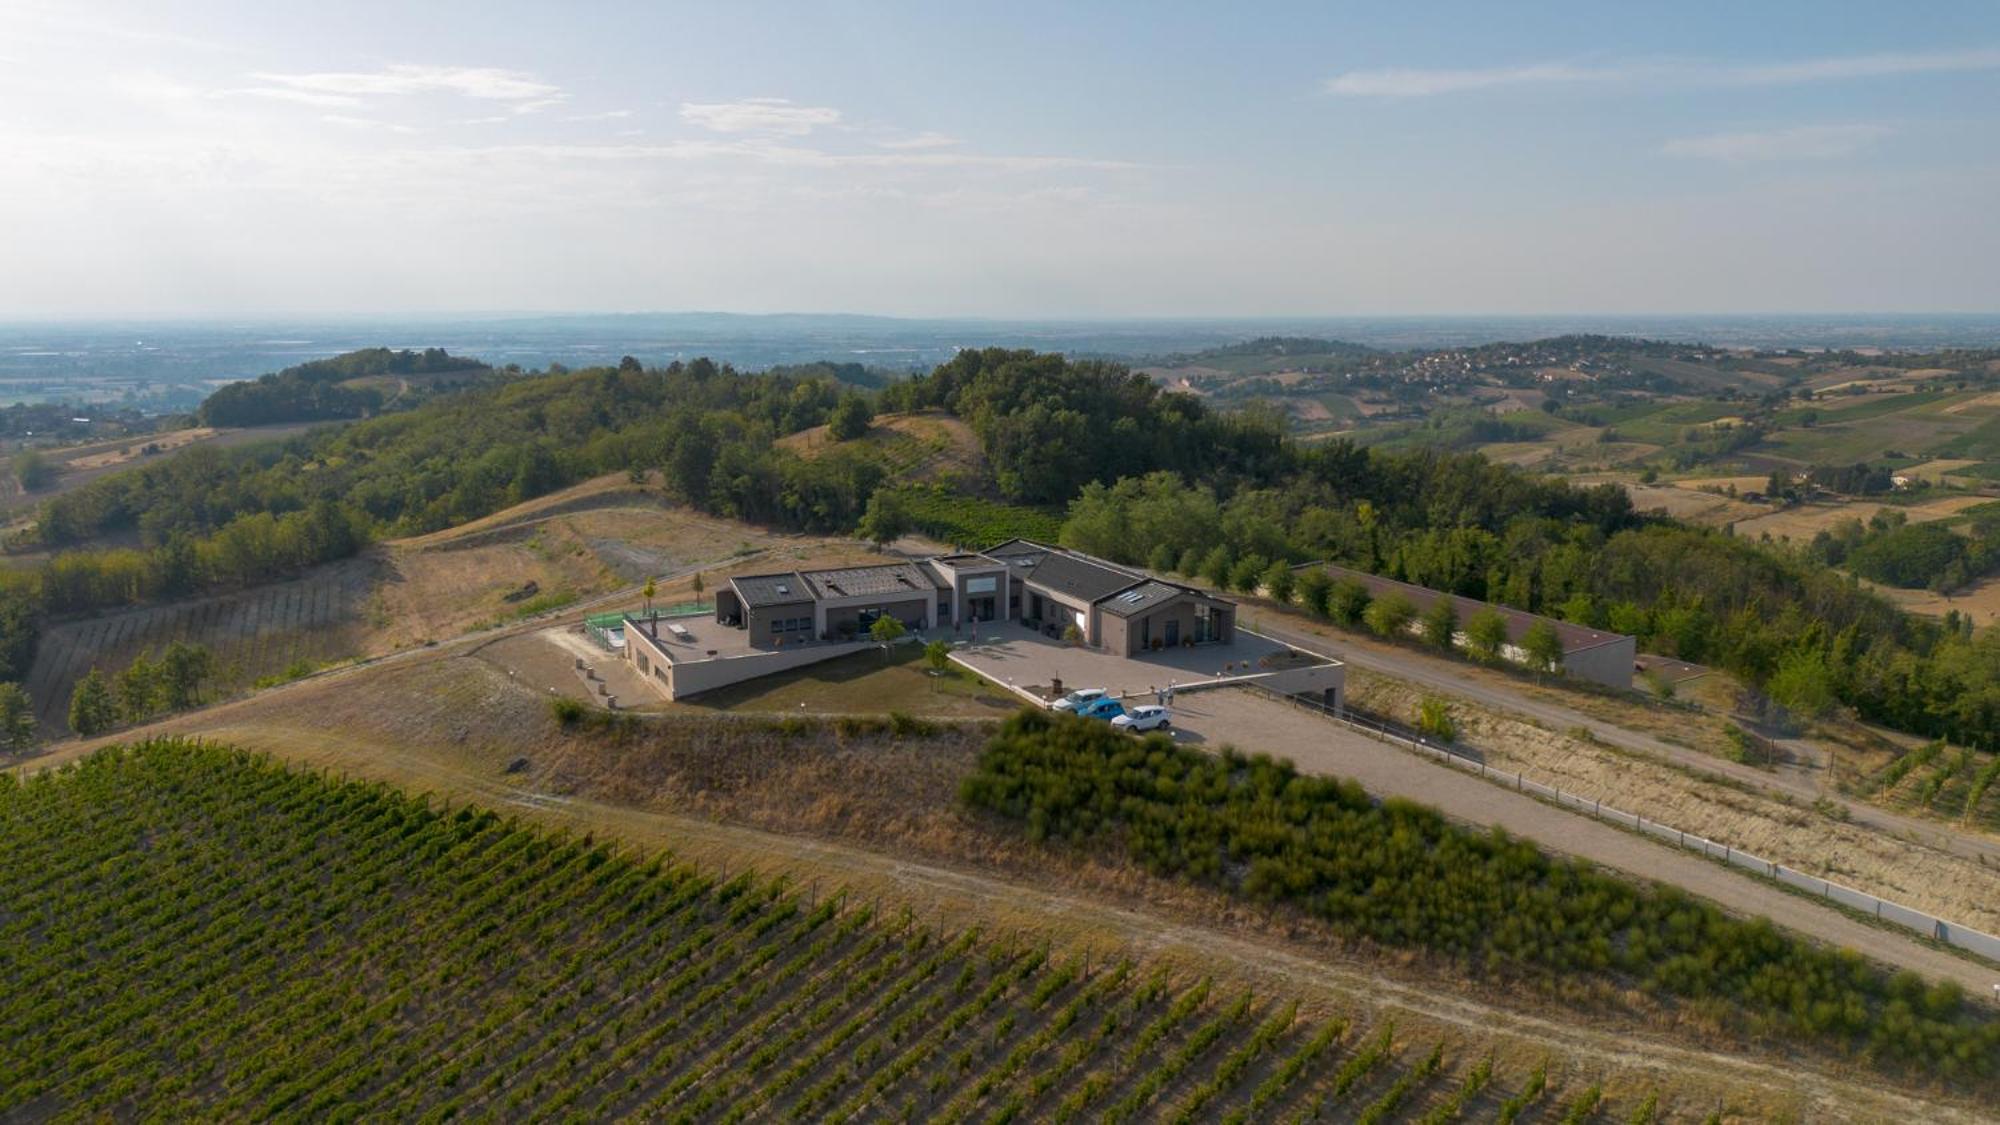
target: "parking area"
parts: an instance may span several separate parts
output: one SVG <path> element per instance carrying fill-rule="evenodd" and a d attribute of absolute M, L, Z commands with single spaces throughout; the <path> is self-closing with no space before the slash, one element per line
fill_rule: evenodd
<path fill-rule="evenodd" d="M 1171 686 L 1179 690 L 1214 686 L 1245 677 L 1327 666 L 1329 661 L 1239 628 L 1232 643 L 1159 650 L 1135 658 L 1062 642 L 1011 623 L 983 623 L 976 641 L 958 646 L 952 659 L 1019 693 L 1041 700 L 1052 698 L 1057 682 L 1064 692 L 1080 688 L 1100 688 L 1117 697 L 1150 701 L 1154 691 Z"/>

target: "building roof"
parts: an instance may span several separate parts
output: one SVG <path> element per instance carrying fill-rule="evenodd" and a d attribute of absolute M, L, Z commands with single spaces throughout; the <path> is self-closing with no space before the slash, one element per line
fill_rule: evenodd
<path fill-rule="evenodd" d="M 842 568 L 803 572 L 802 576 L 813 595 L 820 598 L 905 595 L 915 593 L 929 595 L 938 588 L 935 577 L 925 569 L 908 562 L 874 566 Z"/>
<path fill-rule="evenodd" d="M 1102 562 L 1063 552 L 1047 552 L 1027 575 L 1028 581 L 1045 589 L 1091 603 L 1146 581 L 1143 577 Z"/>
<path fill-rule="evenodd" d="M 1100 608 L 1106 613 L 1121 617 L 1134 616 L 1165 603 L 1182 594 L 1193 594 L 1206 599 L 1206 595 L 1197 590 L 1157 580 L 1151 580 L 1133 588 L 1116 593 L 1102 602 Z"/>
<path fill-rule="evenodd" d="M 1007 541 L 981 552 L 987 558 L 1011 562 L 1024 559 L 1036 560 L 1053 552 L 1054 548 L 1028 540 L 1016 538 Z"/>
<path fill-rule="evenodd" d="M 935 564 L 957 569 L 987 569 L 1006 566 L 1004 560 L 988 556 L 982 553 L 957 553 L 949 555 L 941 556 L 929 560 Z"/>
<path fill-rule="evenodd" d="M 732 577 L 730 582 L 747 608 L 805 602 L 813 599 L 813 594 L 797 571 L 773 574 Z"/>
<path fill-rule="evenodd" d="M 1595 629 L 1505 606 L 1458 595 L 1448 595 L 1429 588 L 1329 564 L 1316 564 L 1337 581 L 1352 579 L 1366 586 L 1372 598 L 1398 592 L 1408 598 L 1420 614 L 1427 612 L 1439 596 L 1452 598 L 1461 630 L 1473 615 L 1489 609 L 1499 614 L 1506 622 L 1509 643 L 1518 645 L 1529 629 L 1538 623 L 1546 623 L 1554 629 L 1566 654 L 1628 639 L 1623 635 Z"/>

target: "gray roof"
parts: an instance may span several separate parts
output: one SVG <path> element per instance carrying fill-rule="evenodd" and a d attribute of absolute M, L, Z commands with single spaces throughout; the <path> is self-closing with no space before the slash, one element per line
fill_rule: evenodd
<path fill-rule="evenodd" d="M 1120 617 L 1134 616 L 1160 605 L 1182 594 L 1191 594 L 1207 598 L 1198 591 L 1157 580 L 1153 580 L 1116 594 L 1103 601 L 1100 608 L 1105 612 Z"/>
<path fill-rule="evenodd" d="M 1099 562 L 1063 552 L 1050 552 L 1042 557 L 1026 577 L 1028 581 L 1045 589 L 1091 603 L 1145 581 L 1141 576 Z"/>
<path fill-rule="evenodd" d="M 806 572 L 802 575 L 814 595 L 821 598 L 904 595 L 913 593 L 930 594 L 938 588 L 933 575 L 911 563 L 897 563 L 874 566 L 830 569 Z"/>
<path fill-rule="evenodd" d="M 1037 560 L 1051 553 L 1052 548 L 1027 540 L 1017 538 L 1003 543 L 979 553 L 987 557 L 1012 563 L 1023 560 Z"/>
<path fill-rule="evenodd" d="M 759 607 L 811 601 L 814 595 L 796 571 L 776 574 L 732 577 L 731 584 L 747 607 Z"/>

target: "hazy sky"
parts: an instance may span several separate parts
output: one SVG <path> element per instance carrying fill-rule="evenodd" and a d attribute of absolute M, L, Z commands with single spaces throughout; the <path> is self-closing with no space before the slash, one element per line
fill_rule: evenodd
<path fill-rule="evenodd" d="M 0 319 L 528 310 L 707 310 L 1018 316 L 1617 312 L 1992 311 L 2000 308 L 2000 4 L 1974 3 L 1424 3 L 607 3 L 0 0 Z"/>

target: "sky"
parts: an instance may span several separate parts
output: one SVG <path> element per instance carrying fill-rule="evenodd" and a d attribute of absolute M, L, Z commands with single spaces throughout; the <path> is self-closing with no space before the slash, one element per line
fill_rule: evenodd
<path fill-rule="evenodd" d="M 1295 3 L 613 3 L 0 0 L 0 320 L 693 310 L 1047 318 L 1442 314 L 2000 312 L 2000 6 L 1993 3 Z"/>

